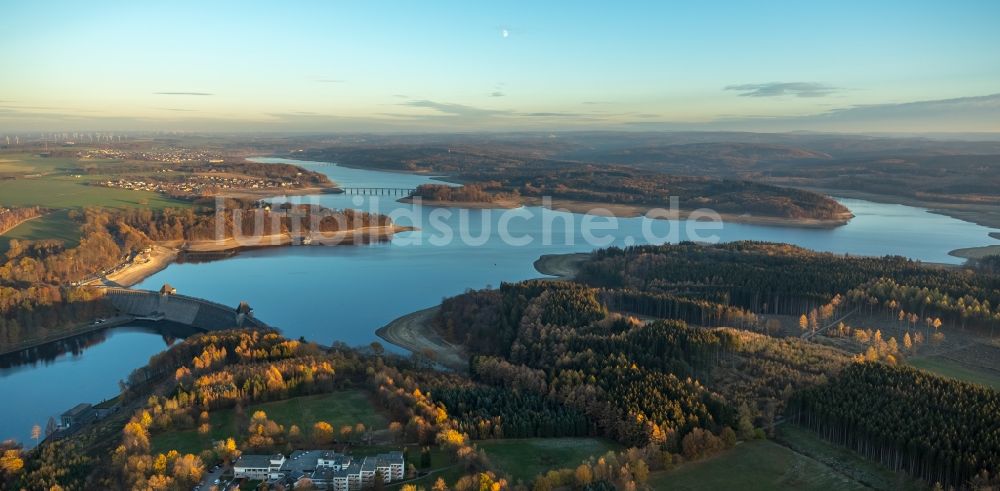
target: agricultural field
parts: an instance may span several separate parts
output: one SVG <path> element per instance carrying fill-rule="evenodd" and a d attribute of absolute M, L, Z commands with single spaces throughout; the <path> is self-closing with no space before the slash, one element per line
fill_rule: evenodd
<path fill-rule="evenodd" d="M 528 439 L 515 439 L 485 440 L 477 442 L 478 447 L 486 452 L 490 460 L 497 468 L 509 474 L 513 482 L 521 480 L 527 483 L 539 474 L 555 468 L 574 467 L 591 457 L 597 457 L 611 451 L 620 451 L 622 446 L 612 441 L 599 438 L 532 438 Z"/>
<path fill-rule="evenodd" d="M 62 240 L 68 248 L 78 245 L 79 235 L 79 225 L 70 219 L 68 210 L 59 210 L 46 215 L 29 220 L 8 231 L 0 236 L 0 254 L 5 253 L 9 247 L 9 241 L 14 240 L 31 240 L 54 239 Z"/>
<path fill-rule="evenodd" d="M 983 385 L 990 387 L 996 390 L 1000 390 L 1000 374 L 987 368 L 970 367 L 947 358 L 934 356 L 930 357 L 917 357 L 908 359 L 908 363 L 915 367 L 941 376 Z"/>
<path fill-rule="evenodd" d="M 38 205 L 50 208 L 81 208 L 91 206 L 100 206 L 116 208 L 133 207 L 147 207 L 157 209 L 167 207 L 177 207 L 190 206 L 185 202 L 165 197 L 153 192 L 138 191 L 87 185 L 91 178 L 85 177 L 76 177 L 65 175 L 54 175 L 0 180 L 0 203 L 9 206 L 27 206 Z"/>
<path fill-rule="evenodd" d="M 657 490 L 735 489 L 752 490 L 790 489 L 805 490 L 861 490 L 867 487 L 840 474 L 823 464 L 788 449 L 776 443 L 765 440 L 756 440 L 742 443 L 727 452 L 702 461 L 683 464 L 676 469 L 655 473 L 650 479 L 650 485 Z"/>
<path fill-rule="evenodd" d="M 844 448 L 829 444 L 806 430 L 790 425 L 781 425 L 775 440 L 754 440 L 740 443 L 733 449 L 702 461 L 682 464 L 675 469 L 654 473 L 650 479 L 650 485 L 656 490 L 735 489 L 758 490 L 783 489 L 812 490 L 859 490 L 863 489 L 906 490 L 925 489 L 920 483 L 899 475 Z"/>
<path fill-rule="evenodd" d="M 776 441 L 797 455 L 810 459 L 833 471 L 867 487 L 876 489 L 899 490 L 917 490 L 927 488 L 923 483 L 909 478 L 901 473 L 896 473 L 877 463 L 864 458 L 851 450 L 828 442 L 810 431 L 791 424 L 779 425 L 775 437 Z"/>
<path fill-rule="evenodd" d="M 214 441 L 227 437 L 242 438 L 246 430 L 240 422 L 246 422 L 255 411 L 263 410 L 269 418 L 284 426 L 286 430 L 293 424 L 300 427 L 304 435 L 308 435 L 314 423 L 324 420 L 337 429 L 345 425 L 353 426 L 359 422 L 364 423 L 366 427 L 377 430 L 387 428 L 388 421 L 376 410 L 364 392 L 356 390 L 350 390 L 325 394 L 301 397 L 252 405 L 243 409 L 243 415 L 239 418 L 233 409 L 216 410 L 210 413 L 210 423 L 211 429 L 207 435 L 201 435 L 194 429 L 167 432 L 154 434 L 151 438 L 151 445 L 154 453 L 175 449 L 183 453 L 198 453 L 202 450 L 211 448 Z"/>
<path fill-rule="evenodd" d="M 79 225 L 68 218 L 68 211 L 94 206 L 115 208 L 144 207 L 156 209 L 191 206 L 186 202 L 169 198 L 153 192 L 127 190 L 88 185 L 93 181 L 107 176 L 81 174 L 83 167 L 106 166 L 109 173 L 113 173 L 116 161 L 83 160 L 66 157 L 41 157 L 29 154 L 0 154 L 0 206 L 20 207 L 38 205 L 56 211 L 47 215 L 31 220 L 7 232 L 0 237 L 0 253 L 5 252 L 11 239 L 25 240 L 58 239 L 65 241 L 68 246 L 75 246 L 79 238 Z"/>

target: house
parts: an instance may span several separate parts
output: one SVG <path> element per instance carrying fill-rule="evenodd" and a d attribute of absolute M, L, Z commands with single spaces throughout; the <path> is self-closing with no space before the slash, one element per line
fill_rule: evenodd
<path fill-rule="evenodd" d="M 120 398 L 116 397 L 111 399 L 103 401 L 93 407 L 96 419 L 102 419 L 116 412 L 120 409 Z"/>
<path fill-rule="evenodd" d="M 285 457 L 281 454 L 269 455 L 250 455 L 242 455 L 233 465 L 234 477 L 239 478 L 247 478 L 255 480 L 260 480 L 279 479 L 282 477 L 280 472 L 281 468 L 286 461 Z"/>
<path fill-rule="evenodd" d="M 60 417 L 61 428 L 69 428 L 75 425 L 83 424 L 88 422 L 93 418 L 94 414 L 92 405 L 88 403 L 81 403 L 64 413 Z"/>

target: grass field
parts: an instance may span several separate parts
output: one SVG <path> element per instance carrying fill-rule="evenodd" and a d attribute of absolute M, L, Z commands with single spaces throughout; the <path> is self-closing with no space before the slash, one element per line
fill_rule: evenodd
<path fill-rule="evenodd" d="M 609 440 L 597 438 L 533 438 L 527 439 L 485 440 L 477 442 L 478 446 L 486 452 L 491 462 L 499 469 L 509 474 L 514 482 L 521 480 L 527 483 L 539 474 L 555 468 L 575 467 L 590 457 L 602 455 L 609 451 L 621 451 L 621 446 Z"/>
<path fill-rule="evenodd" d="M 373 407 L 365 392 L 351 390 L 313 396 L 301 397 L 251 406 L 245 410 L 248 416 L 254 411 L 261 410 L 266 412 L 269 418 L 287 427 L 296 423 L 304 432 L 309 431 L 315 422 L 326 421 L 338 429 L 344 425 L 354 425 L 360 422 L 370 429 L 383 429 L 388 427 L 388 421 Z"/>
<path fill-rule="evenodd" d="M 1000 391 L 1000 375 L 984 370 L 979 370 L 969 367 L 948 359 L 939 357 L 923 357 L 909 359 L 908 362 L 913 366 L 941 376 L 963 381 L 984 385 Z"/>
<path fill-rule="evenodd" d="M 228 437 L 241 438 L 246 431 L 239 422 L 247 419 L 257 410 L 264 410 L 269 418 L 288 428 L 293 424 L 300 426 L 304 435 L 308 435 L 315 422 L 326 421 L 338 429 L 344 425 L 354 425 L 360 422 L 373 429 L 385 429 L 388 425 L 387 421 L 372 405 L 364 392 L 352 390 L 288 399 L 249 406 L 244 409 L 244 419 L 237 418 L 233 409 L 218 410 L 210 413 L 211 432 L 202 436 L 194 429 L 154 434 L 151 439 L 152 450 L 156 453 L 174 449 L 184 453 L 197 453 L 212 446 L 213 441 Z"/>
<path fill-rule="evenodd" d="M 837 473 L 833 469 L 771 441 L 755 440 L 740 444 L 731 450 L 707 460 L 684 464 L 673 470 L 655 473 L 649 481 L 654 490 L 693 490 L 716 489 L 765 490 L 782 489 L 811 490 L 862 490 L 864 486 Z"/>
<path fill-rule="evenodd" d="M 148 207 L 156 209 L 167 207 L 184 207 L 190 205 L 182 201 L 171 199 L 152 192 L 129 190 L 88 185 L 87 178 L 61 176 L 47 176 L 0 181 L 0 205 L 13 206 L 25 206 L 38 205 L 50 208 L 81 208 L 91 206 L 100 206 L 117 208 L 134 207 Z"/>
<path fill-rule="evenodd" d="M 0 175 L 14 176 L 15 179 L 0 179 L 0 206 L 14 207 L 39 205 L 57 212 L 25 223 L 0 236 L 0 253 L 6 252 L 10 239 L 32 240 L 53 239 L 64 240 L 68 246 L 75 246 L 79 238 L 79 226 L 68 218 L 68 210 L 94 206 L 114 208 L 145 207 L 160 209 L 167 207 L 188 207 L 190 203 L 165 197 L 157 193 L 101 187 L 88 184 L 101 176 L 80 175 L 81 166 L 107 167 L 107 172 L 113 172 L 116 161 L 79 160 L 74 158 L 58 157 L 45 158 L 28 154 L 0 154 Z"/>
<path fill-rule="evenodd" d="M 837 471 L 854 481 L 875 489 L 898 490 L 911 490 L 926 489 L 925 485 L 902 474 L 898 474 L 875 462 L 870 461 L 849 449 L 827 442 L 808 430 L 789 424 L 778 426 L 777 438 L 780 442 L 799 455 L 806 456 L 830 469 Z"/>
<path fill-rule="evenodd" d="M 155 434 L 150 439 L 152 454 L 165 453 L 170 450 L 176 450 L 182 454 L 187 453 L 197 454 L 203 450 L 212 448 L 213 442 L 225 438 L 238 436 L 234 418 L 235 414 L 232 410 L 220 410 L 210 413 L 210 421 L 211 431 L 205 435 L 201 435 L 195 429 L 175 431 Z"/>
<path fill-rule="evenodd" d="M 788 424 L 779 426 L 777 441 L 757 440 L 741 443 L 731 450 L 706 460 L 684 464 L 669 471 L 654 473 L 649 482 L 654 489 L 671 490 L 728 489 L 755 490 L 787 489 L 806 490 L 858 490 L 862 489 L 911 490 L 925 489 L 924 485 L 917 481 L 895 473 L 876 463 L 868 461 L 850 450 L 828 443 L 806 430 Z"/>
<path fill-rule="evenodd" d="M 78 244 L 79 236 L 79 225 L 70 219 L 68 210 L 61 210 L 27 221 L 0 236 L 0 254 L 7 252 L 9 240 L 29 240 L 56 239 L 64 241 L 67 247 L 74 247 Z"/>

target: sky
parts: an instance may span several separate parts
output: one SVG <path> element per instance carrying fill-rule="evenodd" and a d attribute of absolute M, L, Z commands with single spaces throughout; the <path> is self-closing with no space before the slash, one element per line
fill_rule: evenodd
<path fill-rule="evenodd" d="M 477 131 L 604 129 L 889 132 L 1000 132 L 1000 3 L 995 0 L 932 2 L 918 0 L 873 2 L 739 1 L 562 2 L 378 1 L 191 1 L 149 2 L 93 0 L 86 2 L 36 0 L 0 6 L 0 131 L 139 130 L 241 131 Z"/>

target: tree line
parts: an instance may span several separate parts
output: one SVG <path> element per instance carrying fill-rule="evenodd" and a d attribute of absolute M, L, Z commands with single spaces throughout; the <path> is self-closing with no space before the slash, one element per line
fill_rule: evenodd
<path fill-rule="evenodd" d="M 946 487 L 964 486 L 974 478 L 995 479 L 1000 468 L 1000 393 L 982 386 L 934 376 L 912 368 L 876 363 L 851 364 L 829 383 L 804 390 L 794 396 L 789 404 L 788 416 L 795 422 L 812 430 L 824 438 L 849 448 L 896 471 L 902 471 L 928 482 L 937 482 Z"/>
<path fill-rule="evenodd" d="M 1000 304 L 1000 275 L 982 269 L 929 267 L 923 263 L 896 256 L 864 257 L 814 252 L 791 245 L 748 241 L 741 241 L 708 246 L 689 243 L 604 249 L 596 251 L 581 265 L 578 280 L 591 285 L 645 292 L 646 297 L 652 292 L 720 303 L 724 309 L 732 306 L 753 314 L 800 315 L 826 306 L 838 295 L 851 304 L 871 311 L 891 304 L 924 318 L 941 318 L 952 324 L 993 330 L 1000 325 L 1000 314 L 995 307 Z"/>

